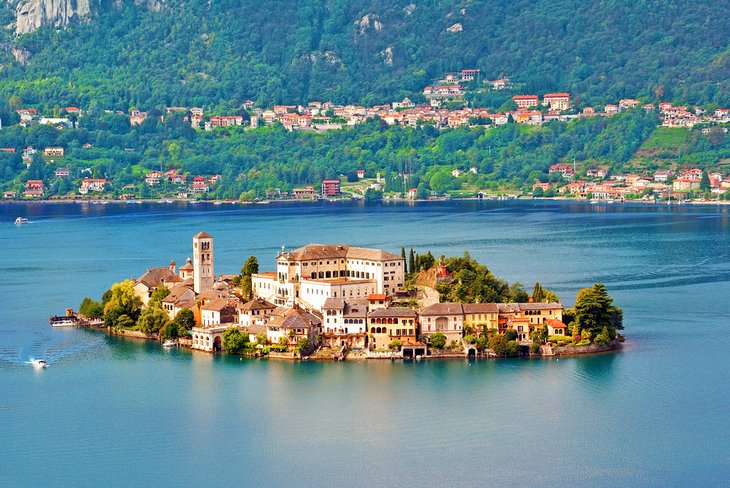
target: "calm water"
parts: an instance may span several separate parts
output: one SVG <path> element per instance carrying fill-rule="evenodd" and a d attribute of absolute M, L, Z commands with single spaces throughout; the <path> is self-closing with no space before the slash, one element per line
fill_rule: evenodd
<path fill-rule="evenodd" d="M 376 485 L 471 486 L 528 484 L 538 486 L 727 486 L 730 481 L 730 355 L 727 338 L 730 319 L 730 209 L 604 206 L 522 202 L 508 203 L 445 202 L 412 206 L 337 204 L 245 207 L 168 205 L 0 205 L 0 458 L 0 486 L 177 486 L 197 483 L 246 486 L 369 486 Z M 531 286 L 536 280 L 558 292 L 564 303 L 572 304 L 578 289 L 602 280 L 624 310 L 629 341 L 622 353 L 569 359 L 388 363 L 292 363 L 259 361 L 161 350 L 160 346 L 78 330 L 51 330 L 46 318 L 80 302 L 84 295 L 99 297 L 110 283 L 191 255 L 191 236 L 202 229 L 215 236 L 217 273 L 237 272 L 247 256 L 255 253 L 264 269 L 272 268 L 276 251 L 312 242 L 344 242 L 399 252 L 401 245 L 448 256 L 467 250 L 501 277 Z M 45 357 L 51 366 L 39 372 L 24 363 L 33 357 Z M 20 214 L 33 222 L 19 227 L 11 222 Z"/>

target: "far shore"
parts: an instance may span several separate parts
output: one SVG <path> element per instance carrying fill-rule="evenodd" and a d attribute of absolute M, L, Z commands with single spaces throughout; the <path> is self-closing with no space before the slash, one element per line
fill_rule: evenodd
<path fill-rule="evenodd" d="M 57 199 L 8 200 L 0 200 L 0 205 L 43 204 L 92 204 L 96 205 L 113 204 L 126 204 L 130 205 L 146 203 L 166 205 L 177 203 L 225 205 L 240 205 L 244 206 L 285 203 L 315 203 L 323 201 L 343 202 L 364 201 L 360 198 L 312 199 L 268 199 L 256 201 L 228 200 L 215 200 L 168 198 L 127 199 L 103 198 L 86 199 L 78 198 L 55 198 Z M 526 201 L 554 201 L 611 205 L 644 205 L 655 206 L 660 205 L 683 206 L 687 205 L 708 206 L 725 206 L 730 205 L 730 200 L 700 200 L 684 201 L 678 200 L 672 201 L 628 200 L 609 201 L 603 200 L 592 200 L 585 198 L 555 197 L 534 197 L 527 195 L 495 195 L 483 198 L 475 197 L 438 197 L 426 199 L 410 199 L 397 197 L 378 200 L 376 202 L 403 202 L 416 203 L 454 201 L 509 201 L 513 200 Z"/>

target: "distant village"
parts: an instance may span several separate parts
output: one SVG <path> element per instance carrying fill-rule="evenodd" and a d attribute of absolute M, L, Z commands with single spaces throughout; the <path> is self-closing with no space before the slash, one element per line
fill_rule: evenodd
<path fill-rule="evenodd" d="M 165 114 L 181 114 L 186 122 L 196 129 L 210 131 L 225 127 L 243 127 L 252 128 L 279 123 L 288 130 L 321 132 L 354 126 L 377 116 L 388 125 L 415 126 L 430 125 L 440 129 L 480 125 L 498 126 L 510 123 L 537 125 L 555 121 L 566 122 L 583 117 L 608 117 L 629 109 L 658 110 L 662 126 L 690 128 L 703 123 L 702 133 L 729 130 L 722 125 L 730 123 L 730 109 L 720 108 L 706 114 L 701 107 L 676 106 L 668 102 L 653 104 L 626 98 L 600 108 L 585 107 L 579 112 L 573 107 L 570 93 L 523 94 L 513 96 L 514 109 L 496 113 L 485 108 L 469 107 L 465 100 L 468 85 L 480 80 L 480 69 L 466 69 L 447 76 L 422 90 L 427 104 L 416 104 L 407 98 L 397 102 L 369 107 L 357 105 L 339 105 L 332 102 L 311 102 L 306 105 L 276 105 L 270 109 L 257 108 L 252 100 L 242 103 L 247 115 L 208 115 L 199 107 L 166 107 Z M 661 172 L 651 175 L 608 175 L 607 169 L 589 169 L 584 180 L 573 180 L 577 173 L 573 165 L 557 164 L 550 168 L 550 173 L 559 172 L 566 179 L 565 184 L 537 182 L 533 188 L 544 194 L 551 190 L 563 195 L 584 196 L 591 195 L 597 198 L 624 198 L 631 195 L 670 197 L 671 192 L 686 192 L 700 188 L 700 179 L 695 177 L 697 170 L 688 168 L 667 174 Z M 144 183 L 152 189 L 165 182 L 177 188 L 176 199 L 199 198 L 208 193 L 222 176 L 218 175 L 190 175 L 171 168 L 167 170 L 153 170 L 144 175 Z M 17 109 L 21 125 L 46 124 L 62 129 L 73 127 L 84 114 L 78 107 L 67 107 L 58 111 L 57 117 L 44 117 L 33 108 Z M 295 189 L 289 194 L 268 194 L 266 198 L 301 199 L 328 198 L 343 196 L 339 180 L 324 180 L 317 188 L 311 186 Z M 64 147 L 36 148 L 29 146 L 22 149 L 23 159 L 29 167 L 34 154 L 40 151 L 44 159 L 59 162 L 54 174 L 55 179 L 76 179 L 62 163 L 65 153 Z M 106 179 L 81 175 L 76 190 L 80 196 L 100 195 L 109 192 L 111 183 Z M 38 199 L 46 196 L 47 188 L 42 180 L 26 180 L 23 192 L 4 191 L 3 199 Z M 710 178 L 711 191 L 722 194 L 730 189 L 730 177 L 713 173 Z M 515 89 L 515 85 L 507 77 L 501 79 L 480 81 L 479 85 L 491 90 Z M 120 112 L 108 112 L 127 116 L 131 126 L 141 125 L 147 118 L 149 113 L 134 109 L 127 114 Z M 125 201 L 140 198 L 136 185 L 127 185 L 117 196 Z M 475 168 L 463 169 L 455 168 L 452 175 L 456 178 L 468 171 L 474 172 Z M 381 178 L 377 177 L 368 188 L 382 190 Z M 402 197 L 412 199 L 417 195 L 413 188 Z M 0 152 L 15 153 L 16 148 L 0 148 Z M 83 149 L 91 149 L 94 145 L 86 144 Z M 365 177 L 363 170 L 358 173 L 360 179 Z M 350 194 L 356 198 L 362 194 Z"/>
<path fill-rule="evenodd" d="M 569 332 L 563 321 L 563 306 L 559 303 L 439 303 L 438 295 L 417 297 L 405 289 L 406 263 L 404 257 L 380 250 L 342 245 L 311 244 L 289 251 L 282 249 L 275 258 L 275 271 L 254 273 L 251 277 L 252 300 L 244 301 L 235 282 L 236 275 L 215 275 L 214 238 L 204 231 L 193 236 L 193 258 L 178 268 L 173 260 L 168 266 L 149 269 L 134 281 L 134 293 L 146 307 L 155 290 L 165 286 L 170 292 L 162 301 L 162 306 L 171 321 L 183 309 L 193 310 L 196 324 L 189 337 L 180 339 L 181 344 L 196 350 L 214 352 L 223 350 L 225 332 L 235 327 L 261 348 L 271 345 L 281 346 L 281 357 L 301 357 L 297 352 L 304 339 L 311 345 L 310 351 L 325 349 L 342 359 L 348 354 L 363 358 L 381 358 L 426 356 L 431 354 L 429 344 L 436 334 L 442 335 L 449 350 L 458 356 L 477 354 L 473 344 L 464 341 L 466 335 L 489 331 L 499 334 L 511 329 L 519 345 L 530 346 L 537 328 L 546 327 L 549 336 L 563 337 Z M 433 270 L 439 281 L 451 281 L 450 271 L 438 262 Z M 542 349 L 542 355 L 555 354 L 548 342 Z"/>

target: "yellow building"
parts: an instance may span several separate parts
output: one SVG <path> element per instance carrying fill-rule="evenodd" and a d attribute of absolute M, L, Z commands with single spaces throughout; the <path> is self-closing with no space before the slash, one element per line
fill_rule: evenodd
<path fill-rule="evenodd" d="M 476 304 L 463 303 L 464 317 L 464 330 L 473 329 L 476 334 L 490 329 L 498 330 L 498 323 L 499 309 L 496 303 L 474 303 Z"/>

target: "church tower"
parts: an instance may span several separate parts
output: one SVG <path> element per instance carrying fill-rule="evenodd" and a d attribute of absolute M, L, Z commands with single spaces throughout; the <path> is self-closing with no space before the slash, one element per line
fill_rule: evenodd
<path fill-rule="evenodd" d="M 200 293 L 206 290 L 211 289 L 215 281 L 214 268 L 213 239 L 210 235 L 205 232 L 200 232 L 193 237 L 193 242 L 194 292 Z"/>

